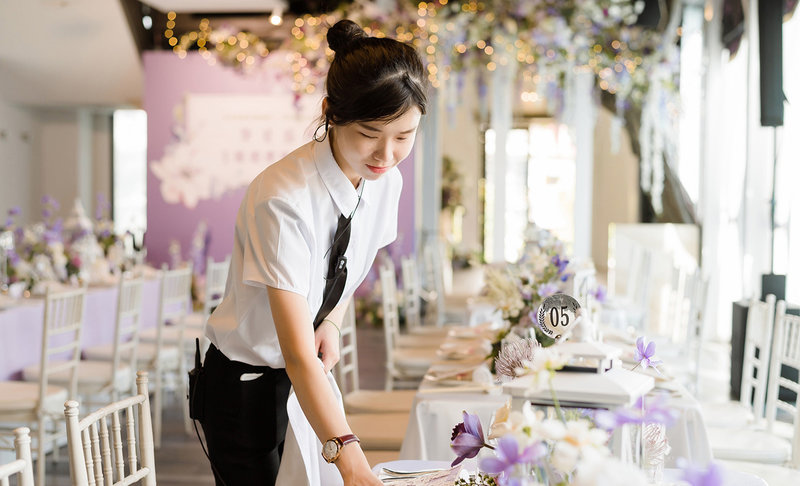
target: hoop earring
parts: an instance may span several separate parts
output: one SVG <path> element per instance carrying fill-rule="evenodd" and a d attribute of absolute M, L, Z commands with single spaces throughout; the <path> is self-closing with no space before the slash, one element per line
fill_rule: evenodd
<path fill-rule="evenodd" d="M 319 126 L 317 128 L 314 133 L 313 139 L 317 142 L 323 142 L 326 138 L 328 133 L 329 127 L 329 121 L 327 117 L 326 116 L 325 122 Z M 324 131 L 321 137 L 319 135 L 319 129 L 324 127 Z"/>

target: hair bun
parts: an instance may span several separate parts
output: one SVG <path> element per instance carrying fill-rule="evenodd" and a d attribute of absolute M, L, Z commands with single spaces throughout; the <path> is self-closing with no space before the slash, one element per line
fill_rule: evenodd
<path fill-rule="evenodd" d="M 359 25 L 352 21 L 347 19 L 343 19 L 334 24 L 327 32 L 326 36 L 330 49 L 337 53 L 346 48 L 354 41 L 359 39 L 368 37 L 365 31 Z"/>

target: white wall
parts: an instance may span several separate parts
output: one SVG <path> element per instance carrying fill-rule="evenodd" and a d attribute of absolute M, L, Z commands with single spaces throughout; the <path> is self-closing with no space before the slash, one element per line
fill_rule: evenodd
<path fill-rule="evenodd" d="M 594 174 L 592 228 L 592 258 L 599 273 L 606 273 L 608 269 L 608 223 L 635 223 L 639 221 L 639 159 L 632 153 L 630 139 L 627 132 L 623 127 L 617 131 L 612 131 L 613 116 L 607 109 L 599 108 L 597 114 L 594 139 Z M 619 137 L 617 153 L 612 148 L 613 137 Z"/>
<path fill-rule="evenodd" d="M 5 214 L 10 207 L 19 206 L 23 211 L 17 221 L 24 223 L 36 222 L 41 218 L 41 199 L 44 194 L 56 198 L 62 207 L 59 213 L 62 217 L 68 215 L 80 193 L 79 176 L 80 144 L 79 138 L 81 130 L 89 130 L 88 157 L 90 179 L 85 206 L 90 217 L 94 212 L 95 195 L 102 192 L 109 200 L 111 196 L 111 134 L 110 111 L 106 109 L 90 109 L 90 115 L 82 127 L 76 108 L 54 109 L 34 109 L 14 106 L 0 100 L 0 132 L 5 132 L 5 137 L 0 136 L 0 215 L 5 222 Z"/>
<path fill-rule="evenodd" d="M 444 101 L 445 110 L 442 114 L 440 131 L 442 138 L 442 154 L 451 158 L 462 175 L 462 203 L 465 208 L 465 214 L 463 222 L 463 235 L 460 249 L 472 251 L 481 248 L 482 240 L 479 216 L 482 210 L 480 203 L 479 182 L 483 177 L 483 146 L 479 121 L 479 98 L 474 76 L 467 76 L 457 103 L 451 103 L 452 111 L 447 110 L 448 100 Z M 453 94 L 445 93 L 446 98 Z"/>
<path fill-rule="evenodd" d="M 4 224 L 8 209 L 19 206 L 23 213 L 16 220 L 20 222 L 27 222 L 36 207 L 30 188 L 35 174 L 33 158 L 34 147 L 37 142 L 35 134 L 36 121 L 34 115 L 29 110 L 12 105 L 0 97 L 0 225 Z"/>

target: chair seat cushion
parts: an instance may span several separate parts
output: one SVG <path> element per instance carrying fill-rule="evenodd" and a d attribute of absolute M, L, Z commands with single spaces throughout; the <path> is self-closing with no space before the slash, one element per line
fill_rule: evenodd
<path fill-rule="evenodd" d="M 789 441 L 762 430 L 745 430 L 714 428 L 708 428 L 708 435 L 714 457 L 718 459 L 737 461 L 751 461 L 775 464 L 782 464 L 790 458 L 791 448 Z"/>
<path fill-rule="evenodd" d="M 143 369 L 155 361 L 157 348 L 156 343 L 139 342 L 136 349 L 137 365 L 137 369 Z M 163 345 L 161 351 L 161 355 L 159 359 L 162 369 L 177 368 L 181 354 L 176 346 Z M 85 349 L 83 353 L 86 358 L 90 360 L 104 360 L 111 361 L 113 353 L 113 346 L 110 342 L 109 344 L 97 346 Z"/>
<path fill-rule="evenodd" d="M 408 329 L 408 335 L 419 336 L 437 337 L 441 337 L 442 340 L 447 337 L 448 333 L 455 328 L 464 327 L 462 326 L 444 326 L 440 327 L 436 326 L 419 326 L 417 327 Z"/>
<path fill-rule="evenodd" d="M 412 407 L 416 392 L 415 390 L 400 390 L 394 391 L 372 390 L 359 390 L 347 394 L 344 398 L 345 409 L 350 413 L 409 413 Z"/>
<path fill-rule="evenodd" d="M 415 349 L 411 348 L 397 348 L 392 351 L 395 368 L 422 370 L 423 374 L 438 357 L 436 355 L 436 349 L 432 348 Z"/>
<path fill-rule="evenodd" d="M 707 427 L 734 428 L 738 428 L 745 427 L 753 423 L 754 417 L 752 411 L 738 401 L 716 403 L 702 402 L 701 406 L 704 422 Z"/>
<path fill-rule="evenodd" d="M 23 413 L 35 410 L 37 405 L 39 393 L 39 383 L 20 381 L 2 381 L 0 384 L 0 414 L 4 415 L 8 414 Z M 48 384 L 44 405 L 44 409 L 51 411 L 63 410 L 63 404 L 68 398 L 68 392 L 66 388 L 60 386 Z"/>
<path fill-rule="evenodd" d="M 112 381 L 113 364 L 111 361 L 99 360 L 83 360 L 78 363 L 77 369 L 78 373 L 78 386 L 79 392 L 86 392 L 92 390 L 99 390 L 109 385 L 118 390 L 130 390 L 134 382 L 133 373 L 128 363 L 120 363 L 115 373 Z M 26 367 L 23 371 L 23 377 L 25 381 L 39 382 L 41 375 L 41 370 L 39 365 Z M 65 385 L 69 383 L 69 370 L 63 370 L 58 372 L 50 374 L 49 380 L 60 385 Z M 55 366 L 61 362 L 52 362 Z"/>
<path fill-rule="evenodd" d="M 399 450 L 404 439 L 409 418 L 409 413 L 398 413 L 394 414 L 353 414 L 347 415 L 347 420 L 354 434 L 359 438 L 362 449 L 367 450 Z"/>
<path fill-rule="evenodd" d="M 401 334 L 396 337 L 395 346 L 402 348 L 438 348 L 444 339 L 444 337 L 438 338 L 434 335 L 419 335 Z"/>

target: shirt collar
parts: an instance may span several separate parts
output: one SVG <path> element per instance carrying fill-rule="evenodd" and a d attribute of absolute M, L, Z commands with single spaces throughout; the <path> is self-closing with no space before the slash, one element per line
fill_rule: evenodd
<path fill-rule="evenodd" d="M 328 137 L 323 142 L 314 142 L 313 154 L 317 169 L 328 191 L 341 214 L 351 216 L 359 203 L 359 192 L 362 198 L 361 205 L 367 201 L 370 190 L 369 184 L 365 185 L 366 181 L 362 180 L 358 188 L 355 188 L 336 162 L 333 156 L 330 144 L 330 137 Z"/>

